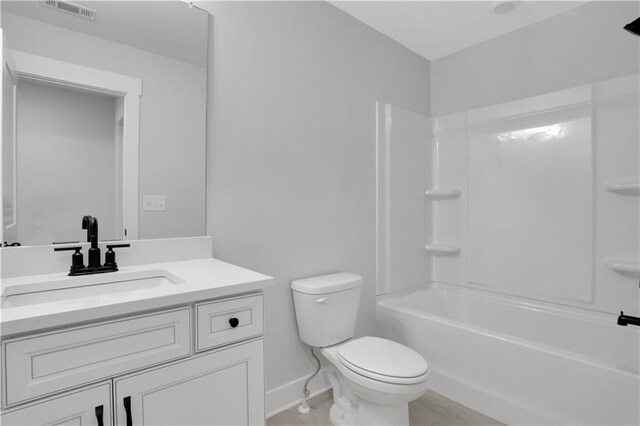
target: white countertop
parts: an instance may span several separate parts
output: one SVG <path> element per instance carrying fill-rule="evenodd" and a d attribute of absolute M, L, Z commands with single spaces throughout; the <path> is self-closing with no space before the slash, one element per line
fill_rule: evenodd
<path fill-rule="evenodd" d="M 98 295 L 20 306 L 3 307 L 0 311 L 0 327 L 3 337 L 102 319 L 109 317 L 127 315 L 205 300 L 259 291 L 271 285 L 273 281 L 271 277 L 215 259 L 214 258 L 150 264 L 123 267 L 117 272 L 98 275 L 112 277 L 139 271 L 162 270 L 179 278 L 184 282 L 178 284 Z M 14 291 L 21 285 L 67 279 L 86 279 L 86 277 L 67 277 L 66 272 L 41 275 L 14 277 L 2 280 L 2 295 L 8 288 Z"/>

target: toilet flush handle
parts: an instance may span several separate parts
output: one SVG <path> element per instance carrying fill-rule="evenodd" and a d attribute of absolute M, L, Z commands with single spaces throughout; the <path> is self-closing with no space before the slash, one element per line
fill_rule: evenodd
<path fill-rule="evenodd" d="M 316 299 L 316 303 L 322 303 L 322 304 L 326 302 L 328 299 L 328 297 L 323 297 Z"/>

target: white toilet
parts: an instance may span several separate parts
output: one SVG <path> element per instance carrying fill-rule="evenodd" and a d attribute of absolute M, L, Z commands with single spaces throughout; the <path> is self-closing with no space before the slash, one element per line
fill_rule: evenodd
<path fill-rule="evenodd" d="M 361 293 L 362 277 L 349 273 L 337 273 L 294 281 L 292 285 L 297 322 L 301 340 L 310 346 L 322 348 L 321 353 L 330 363 L 327 369 L 333 389 L 334 403 L 329 414 L 333 425 L 409 425 L 408 403 L 426 393 L 429 372 L 426 360 L 414 350 L 393 341 L 371 336 L 353 339 Z"/>

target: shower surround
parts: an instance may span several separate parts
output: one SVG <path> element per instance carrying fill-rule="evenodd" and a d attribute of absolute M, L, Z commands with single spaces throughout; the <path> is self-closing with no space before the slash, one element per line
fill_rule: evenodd
<path fill-rule="evenodd" d="M 415 348 L 427 359 L 434 374 L 431 384 L 435 391 L 504 422 L 522 424 L 638 424 L 640 328 L 616 325 L 618 312 L 640 313 L 638 293 L 639 263 L 639 137 L 640 117 L 638 73 L 433 119 L 389 105 L 378 106 L 378 334 Z M 401 159 L 418 157 L 422 149 L 422 162 L 408 163 L 414 170 L 400 169 Z M 418 186 L 423 185 L 421 201 L 416 198 Z M 422 262 L 416 260 L 419 240 Z M 413 175 L 413 182 L 400 178 Z"/>

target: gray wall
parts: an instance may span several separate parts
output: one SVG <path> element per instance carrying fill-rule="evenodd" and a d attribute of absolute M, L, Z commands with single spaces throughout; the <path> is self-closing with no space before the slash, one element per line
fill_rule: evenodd
<path fill-rule="evenodd" d="M 640 39 L 624 31 L 621 27 L 640 16 L 640 2 L 609 2 L 595 1 L 565 13 L 434 61 L 431 65 L 431 107 L 433 116 L 440 116 L 475 108 L 515 100 L 571 87 L 638 72 Z"/>
<path fill-rule="evenodd" d="M 143 92 L 140 105 L 139 238 L 153 238 L 199 236 L 205 233 L 205 153 L 206 69 L 122 44 L 68 30 L 5 12 L 2 17 L 2 24 L 12 49 L 143 79 Z M 145 195 L 166 195 L 168 209 L 164 212 L 143 212 L 141 199 Z"/>
<path fill-rule="evenodd" d="M 19 137 L 19 147 L 17 159 L 18 207 L 18 240 L 24 245 L 50 244 L 55 241 L 84 241 L 86 235 L 80 226 L 82 216 L 90 214 L 100 218 L 100 235 L 105 239 L 113 239 L 117 236 L 114 228 L 115 170 L 115 98 L 52 86 L 22 81 L 17 87 L 17 133 Z"/>
<path fill-rule="evenodd" d="M 363 276 L 365 285 L 358 321 L 358 334 L 373 333 L 375 325 L 375 215 L 376 207 L 375 101 L 380 100 L 429 115 L 429 62 L 325 2 L 197 2 L 213 15 L 213 32 L 210 39 L 210 64 L 207 161 L 207 234 L 214 236 L 214 256 L 274 276 L 276 286 L 266 292 L 266 388 L 271 389 L 310 373 L 313 367 L 306 348 L 298 341 L 290 284 L 295 279 L 339 271 L 349 271 Z"/>

